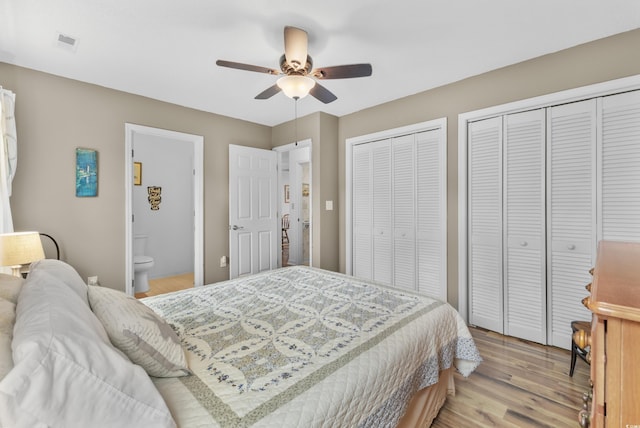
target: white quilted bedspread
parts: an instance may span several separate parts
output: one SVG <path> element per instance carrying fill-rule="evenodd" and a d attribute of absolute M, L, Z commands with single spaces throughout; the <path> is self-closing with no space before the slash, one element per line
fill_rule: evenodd
<path fill-rule="evenodd" d="M 482 360 L 464 322 L 456 311 L 448 304 L 408 292 L 391 289 L 336 273 L 305 267 L 289 267 L 181 292 L 144 299 L 145 303 L 169 322 L 181 338 L 193 376 L 154 380 L 179 426 L 184 428 L 201 427 L 393 427 L 404 412 L 408 401 L 415 391 L 437 382 L 439 371 L 454 365 L 464 376 L 469 375 Z"/>

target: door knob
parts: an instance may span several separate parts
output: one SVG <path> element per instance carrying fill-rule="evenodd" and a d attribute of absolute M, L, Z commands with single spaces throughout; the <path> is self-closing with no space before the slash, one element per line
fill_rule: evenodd
<path fill-rule="evenodd" d="M 235 230 L 239 230 L 244 229 L 244 227 L 235 225 L 234 225 L 230 227 L 230 229 Z"/>

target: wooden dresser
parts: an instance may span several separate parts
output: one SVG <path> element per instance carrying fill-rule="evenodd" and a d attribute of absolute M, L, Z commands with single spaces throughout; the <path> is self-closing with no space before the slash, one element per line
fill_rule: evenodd
<path fill-rule="evenodd" d="M 591 296 L 585 299 L 585 304 L 593 312 L 591 338 L 591 379 L 593 384 L 591 410 L 591 427 L 640 428 L 640 244 L 608 241 L 600 241 L 591 291 Z"/>

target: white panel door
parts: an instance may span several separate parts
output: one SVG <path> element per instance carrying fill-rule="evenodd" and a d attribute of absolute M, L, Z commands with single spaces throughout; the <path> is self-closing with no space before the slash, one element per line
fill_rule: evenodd
<path fill-rule="evenodd" d="M 373 279 L 372 252 L 373 245 L 372 238 L 372 172 L 372 153 L 369 144 L 361 144 L 353 147 L 352 158 L 352 187 L 353 191 L 352 202 L 352 210 L 353 214 L 352 221 L 353 232 L 352 249 L 352 271 L 354 276 L 366 279 Z"/>
<path fill-rule="evenodd" d="M 503 329 L 502 233 L 502 116 L 489 119 L 470 123 L 468 127 L 468 174 L 469 252 L 468 256 L 469 264 L 469 323 L 501 333 Z"/>
<path fill-rule="evenodd" d="M 600 239 L 610 240 L 640 242 L 640 90 L 606 97 L 602 98 L 602 118 L 600 142 L 600 159 L 599 171 L 601 199 L 599 209 L 601 229 L 599 235 Z"/>
<path fill-rule="evenodd" d="M 547 203 L 548 226 L 547 230 L 548 250 L 548 309 L 550 313 L 548 327 L 548 344 L 569 349 L 571 342 L 570 322 L 574 320 L 591 320 L 591 314 L 580 302 L 588 293 L 584 287 L 592 280 L 588 272 L 593 265 L 595 253 L 595 197 L 596 99 L 553 107 L 548 109 L 547 164 Z"/>
<path fill-rule="evenodd" d="M 277 267 L 277 249 L 279 240 L 277 208 L 277 152 L 241 146 L 229 145 L 229 224 L 230 278 L 257 273 Z"/>
<path fill-rule="evenodd" d="M 391 151 L 391 140 L 387 139 L 368 144 L 372 154 L 372 192 L 371 196 L 372 204 L 372 228 L 373 254 L 372 267 L 374 280 L 388 285 L 392 284 L 393 277 L 392 264 L 392 194 Z"/>
<path fill-rule="evenodd" d="M 503 153 L 504 159 L 503 185 L 504 287 L 504 333 L 513 336 L 541 343 L 546 343 L 545 213 L 545 113 L 543 108 L 526 112 L 508 115 L 504 119 Z"/>
<path fill-rule="evenodd" d="M 392 144 L 393 158 L 393 260 L 393 286 L 416 291 L 415 204 L 415 146 L 414 142 L 415 136 L 411 135 L 393 138 Z"/>

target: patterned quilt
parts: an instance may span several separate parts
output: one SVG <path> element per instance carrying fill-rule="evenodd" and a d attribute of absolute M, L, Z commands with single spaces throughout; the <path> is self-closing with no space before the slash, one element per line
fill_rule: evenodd
<path fill-rule="evenodd" d="M 145 303 L 169 322 L 181 338 L 189 366 L 194 374 L 186 377 L 154 380 L 180 427 L 242 427 L 246 426 L 275 427 L 395 426 L 415 391 L 437 382 L 439 371 L 455 365 L 463 375 L 468 376 L 482 360 L 464 322 L 449 304 L 405 291 L 400 291 L 332 272 L 306 267 L 289 267 L 166 295 L 142 299 Z"/>

